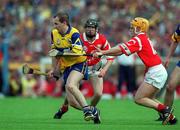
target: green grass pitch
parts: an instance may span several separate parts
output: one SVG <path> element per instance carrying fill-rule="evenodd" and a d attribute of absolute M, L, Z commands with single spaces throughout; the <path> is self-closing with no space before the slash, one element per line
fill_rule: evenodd
<path fill-rule="evenodd" d="M 129 100 L 101 100 L 98 106 L 100 108 L 101 112 L 102 123 L 98 125 L 94 125 L 92 121 L 88 122 L 84 121 L 82 112 L 71 108 L 69 109 L 68 113 L 65 114 L 61 120 L 54 119 L 52 118 L 54 114 L 57 110 L 60 104 L 62 104 L 63 100 L 62 98 L 38 98 L 34 99 L 28 98 L 5 98 L 0 100 L 0 130 L 180 130 L 180 122 L 176 125 L 172 126 L 168 125 L 164 126 L 159 122 L 154 121 L 157 117 L 157 113 L 153 110 L 140 106 L 136 105 L 133 101 Z M 174 104 L 175 108 L 174 114 L 180 119 L 180 100 L 175 100 Z"/>

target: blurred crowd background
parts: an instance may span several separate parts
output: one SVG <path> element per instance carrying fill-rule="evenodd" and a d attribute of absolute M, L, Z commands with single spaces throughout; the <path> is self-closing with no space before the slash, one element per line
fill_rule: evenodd
<path fill-rule="evenodd" d="M 33 75 L 26 76 L 22 74 L 21 68 L 24 63 L 28 63 L 34 67 L 46 70 L 50 67 L 50 63 L 47 54 L 50 48 L 50 32 L 52 28 L 52 18 L 59 10 L 67 11 L 70 15 L 71 25 L 77 28 L 82 33 L 84 28 L 84 24 L 87 18 L 97 18 L 100 24 L 99 31 L 105 35 L 113 47 L 119 43 L 126 41 L 130 38 L 128 34 L 129 28 L 129 21 L 136 16 L 144 17 L 150 20 L 150 26 L 149 35 L 157 51 L 162 57 L 162 59 L 167 55 L 169 47 L 171 43 L 171 35 L 180 19 L 180 0 L 0 0 L 0 75 L 0 97 L 6 96 L 22 96 L 26 97 L 49 96 L 57 97 L 59 96 L 63 96 L 64 89 L 62 80 L 55 82 L 55 80 L 50 80 L 40 76 L 31 76 Z M 122 59 L 114 60 L 113 68 L 112 66 L 105 78 L 104 85 L 104 98 L 112 97 L 116 97 L 120 98 L 124 95 L 128 95 L 129 91 L 126 87 L 128 81 L 119 82 L 121 77 L 120 71 L 119 71 Z M 133 58 L 130 64 L 125 63 L 125 65 L 134 66 L 134 76 L 129 77 L 135 81 L 130 92 L 133 95 L 138 85 L 143 79 L 143 71 L 142 64 L 138 62 L 138 58 Z M 81 88 L 86 97 L 91 97 L 93 93 L 91 85 L 88 81 L 83 81 Z M 180 55 L 180 47 L 178 47 L 175 52 L 171 67 L 170 68 L 174 67 L 176 61 Z M 131 94 L 128 98 L 132 98 Z M 169 74 L 171 71 L 169 68 Z"/>

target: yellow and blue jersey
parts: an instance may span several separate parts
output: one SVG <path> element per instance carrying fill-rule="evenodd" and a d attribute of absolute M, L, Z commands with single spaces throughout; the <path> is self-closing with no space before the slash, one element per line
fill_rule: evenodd
<path fill-rule="evenodd" d="M 173 33 L 172 38 L 173 42 L 175 42 L 179 43 L 180 41 L 180 23 L 177 27 L 175 32 Z"/>
<path fill-rule="evenodd" d="M 69 26 L 68 31 L 63 35 L 59 33 L 57 29 L 52 29 L 51 34 L 51 49 L 56 49 L 62 52 L 67 52 L 71 51 L 71 52 L 80 54 L 84 54 L 86 52 L 83 49 L 83 45 L 81 40 L 80 39 L 80 35 L 78 30 L 73 27 Z M 72 65 L 80 63 L 86 61 L 87 57 L 85 56 L 79 56 L 75 57 L 71 56 L 62 56 L 60 59 L 60 69 L 62 72 L 68 67 L 72 66 Z"/>

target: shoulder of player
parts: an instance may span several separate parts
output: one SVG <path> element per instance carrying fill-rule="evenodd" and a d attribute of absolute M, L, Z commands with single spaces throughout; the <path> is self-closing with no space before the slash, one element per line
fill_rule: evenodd
<path fill-rule="evenodd" d="M 71 32 L 72 34 L 77 33 L 79 33 L 79 30 L 73 27 L 71 27 Z"/>
<path fill-rule="evenodd" d="M 83 33 L 80 33 L 80 38 L 83 39 Z"/>
<path fill-rule="evenodd" d="M 147 36 L 147 34 L 142 32 L 143 33 L 140 33 L 136 36 L 138 37 L 142 37 Z"/>
<path fill-rule="evenodd" d="M 98 33 L 99 37 L 99 39 L 106 39 L 106 36 L 104 34 L 100 33 Z"/>
<path fill-rule="evenodd" d="M 138 39 L 136 38 L 141 39 L 148 39 L 148 37 L 146 33 L 140 33 L 138 34 L 131 39 Z"/>
<path fill-rule="evenodd" d="M 58 30 L 54 28 L 54 29 L 51 30 L 51 34 L 52 33 L 55 34 L 53 33 L 58 33 Z"/>

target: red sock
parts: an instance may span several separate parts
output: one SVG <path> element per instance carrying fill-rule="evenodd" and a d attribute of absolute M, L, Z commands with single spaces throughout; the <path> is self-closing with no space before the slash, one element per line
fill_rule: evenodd
<path fill-rule="evenodd" d="M 68 110 L 68 105 L 64 105 L 60 108 L 62 112 L 67 112 Z"/>
<path fill-rule="evenodd" d="M 157 111 L 161 112 L 161 111 L 165 109 L 167 107 L 163 104 L 158 104 L 157 109 Z"/>
<path fill-rule="evenodd" d="M 170 116 L 170 120 L 173 120 L 174 119 L 174 115 L 172 113 Z"/>

